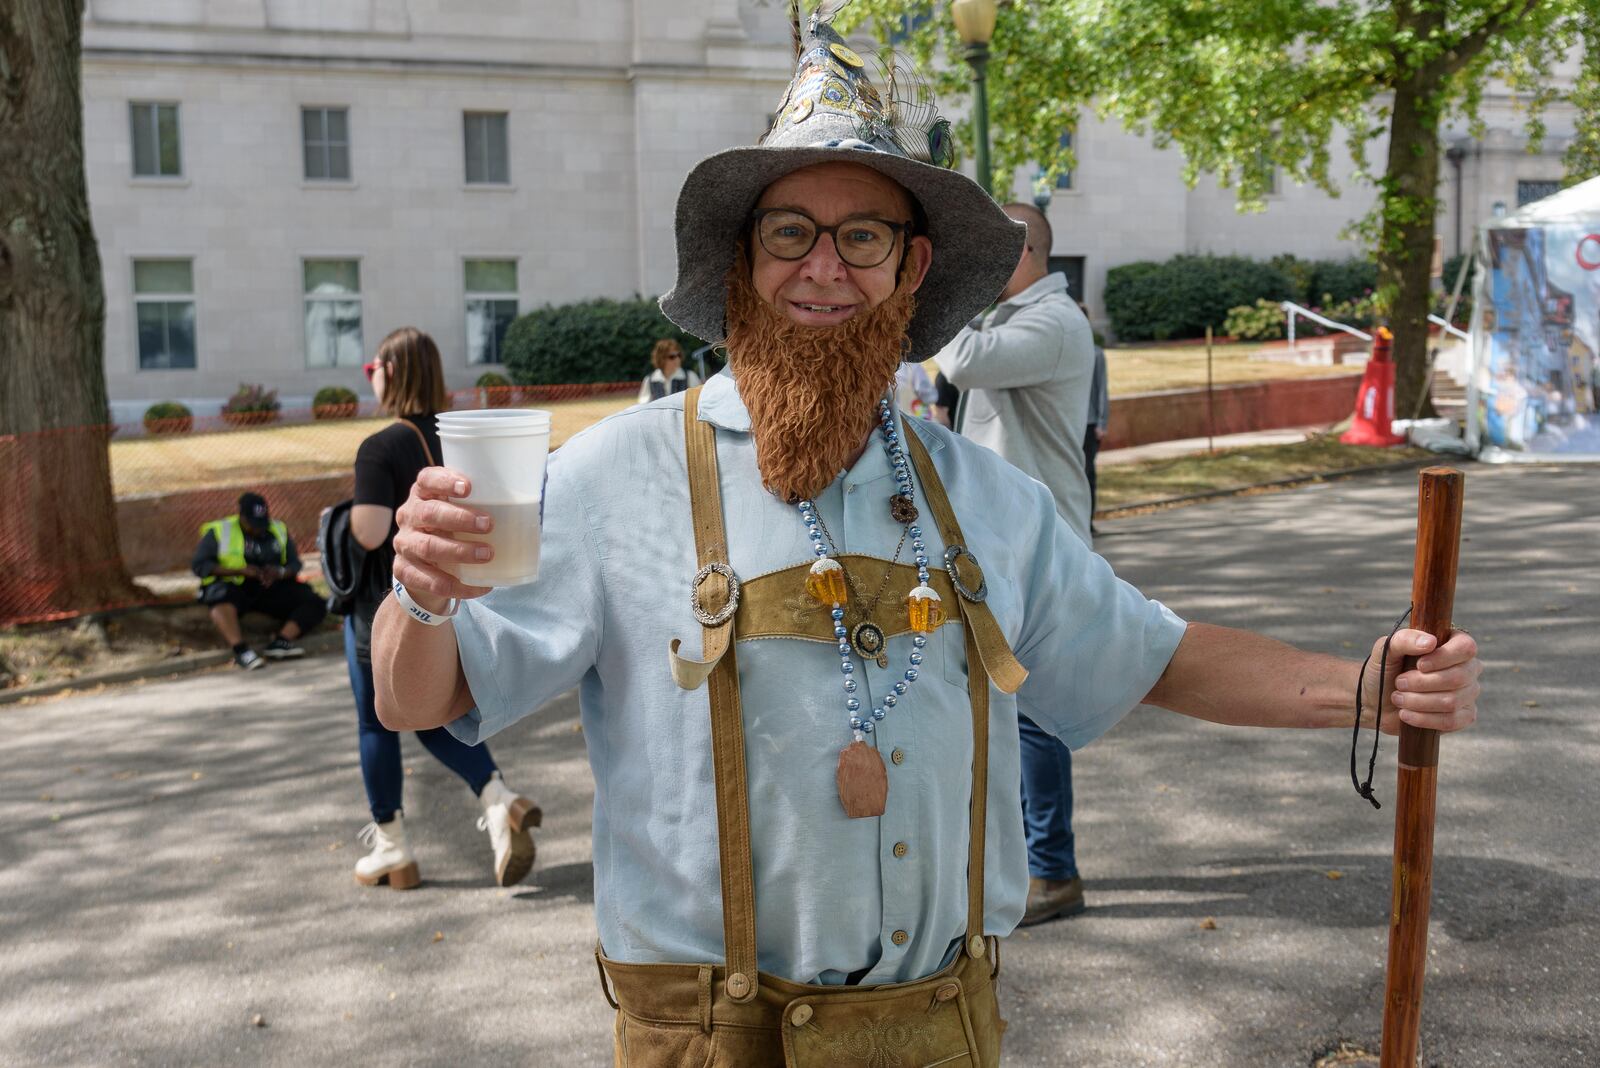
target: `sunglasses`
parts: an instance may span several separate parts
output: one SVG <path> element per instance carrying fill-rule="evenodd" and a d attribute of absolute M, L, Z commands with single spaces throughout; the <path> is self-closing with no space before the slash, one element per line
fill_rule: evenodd
<path fill-rule="evenodd" d="M 381 363 L 377 361 L 372 361 L 363 364 L 362 369 L 368 381 L 372 380 Z"/>

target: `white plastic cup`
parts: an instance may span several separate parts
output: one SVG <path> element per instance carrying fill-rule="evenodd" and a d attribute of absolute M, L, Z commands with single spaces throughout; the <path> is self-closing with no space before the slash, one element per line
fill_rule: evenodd
<path fill-rule="evenodd" d="M 539 571 L 543 489 L 548 452 L 551 416 L 548 411 L 527 409 L 485 409 L 443 412 L 438 415 L 438 430 L 443 450 L 443 464 L 469 478 L 472 492 L 462 502 L 493 517 L 493 528 L 486 534 L 456 533 L 460 540 L 486 543 L 494 549 L 494 558 L 485 563 L 462 563 L 454 571 L 463 583 L 479 586 L 509 586 L 534 581 Z"/>

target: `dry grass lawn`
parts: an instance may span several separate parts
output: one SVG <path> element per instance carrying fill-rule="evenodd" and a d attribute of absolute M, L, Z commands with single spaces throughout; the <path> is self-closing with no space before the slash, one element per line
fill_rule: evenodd
<path fill-rule="evenodd" d="M 111 445 L 113 481 L 118 496 L 289 479 L 349 470 L 361 440 L 385 424 L 383 419 L 333 420 L 258 429 L 119 441 Z M 1203 345 L 1121 347 L 1106 351 L 1111 395 L 1205 386 L 1206 354 Z M 1338 368 L 1249 359 L 1259 347 L 1249 342 L 1215 346 L 1213 370 L 1215 383 L 1224 384 L 1275 379 L 1323 376 L 1341 372 Z M 560 446 L 569 436 L 634 402 L 631 392 L 546 404 L 553 415 L 552 447 Z"/>
<path fill-rule="evenodd" d="M 1173 389 L 1203 388 L 1208 380 L 1205 345 L 1147 346 L 1106 349 L 1110 393 L 1114 396 Z M 1360 366 L 1299 365 L 1283 361 L 1250 359 L 1261 348 L 1257 343 L 1244 342 L 1214 345 L 1213 350 L 1213 381 L 1219 385 L 1278 379 L 1321 377 L 1337 374 L 1360 373 Z"/>
<path fill-rule="evenodd" d="M 1303 477 L 1427 457 L 1428 451 L 1412 447 L 1384 448 L 1341 444 L 1334 435 L 1321 435 L 1296 443 L 1240 447 L 1140 462 L 1099 467 L 1097 483 L 1097 508 L 1103 511 L 1211 491 L 1235 489 L 1277 480 Z"/>
<path fill-rule="evenodd" d="M 112 474 L 117 496 L 289 479 L 350 470 L 360 441 L 391 421 L 383 419 L 331 420 L 268 428 L 118 441 L 111 444 Z M 552 414 L 552 447 L 556 447 L 583 428 L 633 403 L 633 393 L 619 393 L 544 405 Z"/>

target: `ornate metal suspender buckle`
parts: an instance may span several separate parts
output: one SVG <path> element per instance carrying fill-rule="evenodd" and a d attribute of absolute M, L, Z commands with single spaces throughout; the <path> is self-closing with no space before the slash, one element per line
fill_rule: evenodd
<path fill-rule="evenodd" d="M 733 617 L 739 605 L 741 590 L 741 583 L 730 566 L 721 562 L 714 561 L 699 569 L 693 580 L 691 590 L 691 608 L 696 619 L 704 626 L 713 627 L 722 625 Z M 708 612 L 701 604 L 701 588 L 706 579 L 715 572 L 726 580 L 729 588 L 726 602 L 721 609 L 714 613 Z"/>
<path fill-rule="evenodd" d="M 975 556 L 961 544 L 952 544 L 945 550 L 944 557 L 945 568 L 957 593 L 965 599 L 974 603 L 982 603 L 987 597 L 987 585 L 981 568 Z M 978 581 L 976 590 L 969 588 L 960 575 L 958 562 L 964 556 L 978 572 Z"/>

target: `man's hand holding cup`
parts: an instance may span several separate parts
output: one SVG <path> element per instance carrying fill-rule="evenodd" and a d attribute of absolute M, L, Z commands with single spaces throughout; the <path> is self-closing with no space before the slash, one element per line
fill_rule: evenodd
<path fill-rule="evenodd" d="M 459 540 L 457 534 L 488 534 L 493 528 L 493 519 L 487 514 L 454 500 L 470 496 L 471 484 L 465 475 L 446 467 L 423 468 L 396 516 L 399 529 L 392 543 L 396 554 L 392 572 L 419 605 L 430 611 L 443 611 L 449 600 L 483 597 L 492 588 L 464 584 L 454 574 L 461 564 L 485 563 L 493 558 L 493 548 L 485 543 Z"/>

